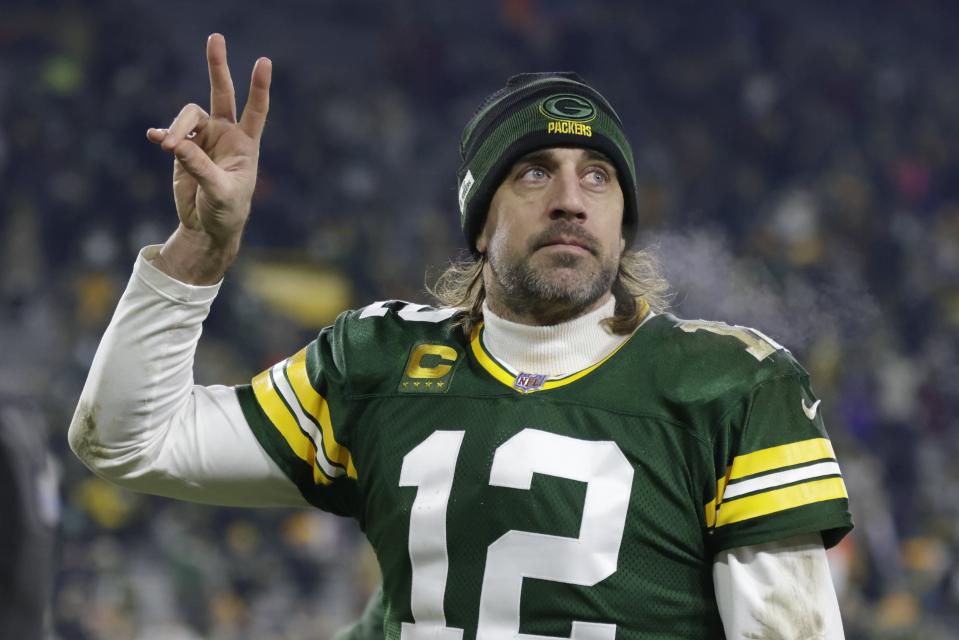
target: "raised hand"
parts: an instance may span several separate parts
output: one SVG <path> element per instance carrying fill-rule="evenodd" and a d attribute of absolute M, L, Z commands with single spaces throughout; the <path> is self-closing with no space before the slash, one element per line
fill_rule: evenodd
<path fill-rule="evenodd" d="M 234 89 L 227 61 L 225 40 L 221 34 L 212 34 L 207 40 L 207 58 L 211 89 L 210 114 L 196 104 L 187 104 L 167 129 L 148 128 L 147 138 L 175 156 L 173 177 L 174 197 L 180 225 L 164 246 L 153 264 L 173 277 L 192 284 L 213 284 L 221 278 L 238 251 L 242 230 L 249 215 L 251 200 L 256 181 L 259 144 L 267 116 L 272 65 L 268 58 L 260 58 L 255 62 L 247 102 L 238 121 Z"/>

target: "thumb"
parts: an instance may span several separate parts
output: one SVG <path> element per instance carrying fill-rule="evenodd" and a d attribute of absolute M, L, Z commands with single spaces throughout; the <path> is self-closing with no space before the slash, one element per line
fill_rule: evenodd
<path fill-rule="evenodd" d="M 203 150 L 191 140 L 185 139 L 177 144 L 173 151 L 176 158 L 187 172 L 199 183 L 200 187 L 206 190 L 214 188 L 220 170 Z"/>

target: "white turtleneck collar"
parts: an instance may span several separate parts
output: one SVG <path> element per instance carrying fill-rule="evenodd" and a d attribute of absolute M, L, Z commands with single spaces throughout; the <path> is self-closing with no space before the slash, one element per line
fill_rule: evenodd
<path fill-rule="evenodd" d="M 537 326 L 520 324 L 501 318 L 491 311 L 485 301 L 483 306 L 484 322 L 482 341 L 487 351 L 498 361 L 516 372 L 546 375 L 551 377 L 568 375 L 589 367 L 601 361 L 630 337 L 612 334 L 599 322 L 614 315 L 615 301 L 612 295 L 605 304 L 587 314 L 566 322 L 550 326 Z"/>

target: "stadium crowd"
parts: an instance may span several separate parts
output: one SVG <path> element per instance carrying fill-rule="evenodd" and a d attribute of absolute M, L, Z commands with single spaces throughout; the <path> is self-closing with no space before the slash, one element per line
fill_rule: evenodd
<path fill-rule="evenodd" d="M 754 326 L 790 348 L 811 372 L 849 490 L 857 529 L 830 555 L 848 638 L 953 638 L 959 625 L 959 292 L 959 43 L 954 34 L 959 5 L 918 0 L 908 10 L 889 2 L 723 4 L 509 0 L 488 3 L 294 2 L 268 9 L 253 3 L 11 2 L 0 19 L 0 402 L 28 403 L 47 425 L 50 447 L 60 464 L 62 502 L 52 605 L 53 637 L 75 640 L 98 638 L 323 638 L 358 614 L 378 579 L 374 560 L 354 523 L 309 511 L 247 511 L 196 506 L 126 493 L 93 477 L 69 452 L 65 433 L 90 361 L 140 247 L 163 241 L 175 225 L 168 158 L 143 138 L 147 126 L 164 126 L 187 101 L 206 103 L 202 46 L 207 32 L 225 32 L 240 95 L 255 55 L 269 55 L 275 71 L 254 210 L 240 258 L 210 316 L 196 362 L 199 383 L 241 383 L 307 342 L 340 309 L 391 297 L 424 301 L 423 267 L 439 268 L 461 247 L 455 189 L 459 131 L 473 105 L 519 71 L 576 69 L 616 104 L 638 155 L 642 242 L 657 247 L 675 291 L 675 313 Z"/>

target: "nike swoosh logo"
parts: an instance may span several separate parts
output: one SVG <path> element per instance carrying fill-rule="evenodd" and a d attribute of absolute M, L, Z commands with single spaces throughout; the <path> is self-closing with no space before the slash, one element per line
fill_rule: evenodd
<path fill-rule="evenodd" d="M 815 419 L 821 400 L 818 400 L 810 406 L 806 406 L 805 398 L 802 398 L 801 402 L 803 411 L 807 418 L 811 420 Z"/>

